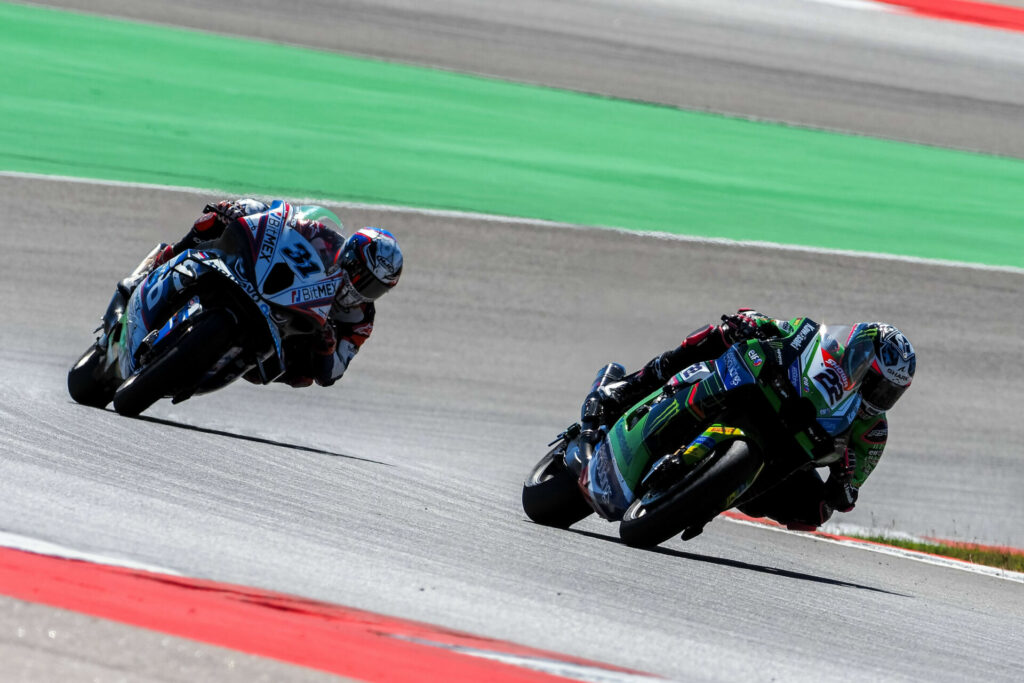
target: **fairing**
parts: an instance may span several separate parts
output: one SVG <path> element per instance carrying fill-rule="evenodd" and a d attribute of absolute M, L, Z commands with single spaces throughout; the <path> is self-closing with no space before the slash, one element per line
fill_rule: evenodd
<path fill-rule="evenodd" d="M 807 319 L 797 318 L 782 327 L 787 336 L 775 341 L 752 340 L 734 345 L 718 359 L 694 364 L 671 378 L 665 390 L 656 391 L 625 413 L 603 436 L 580 481 L 597 513 L 610 520 L 620 519 L 655 461 L 677 450 L 687 465 L 696 464 L 724 442 L 736 438 L 755 438 L 735 426 L 714 423 L 715 416 L 702 411 L 718 405 L 724 393 L 755 386 L 763 392 L 770 407 L 781 412 L 785 402 L 808 401 L 813 408 L 814 431 L 793 434 L 794 442 L 804 449 L 807 459 L 823 465 L 833 456 L 831 438 L 847 430 L 854 421 L 861 400 L 858 390 L 870 366 L 873 350 L 871 336 L 859 326 L 823 326 Z M 675 425 L 696 423 L 706 425 L 686 435 L 673 432 Z M 795 393 L 770 379 L 776 375 L 781 383 L 791 385 Z M 765 373 L 770 366 L 778 370 Z"/>
<path fill-rule="evenodd" d="M 290 226 L 297 217 L 317 216 L 321 219 L 332 213 L 321 207 L 302 207 L 297 211 L 284 201 L 275 201 L 266 212 L 245 217 L 244 221 L 250 242 L 255 284 L 261 296 L 272 304 L 303 312 L 313 318 L 321 325 L 325 324 L 333 304 L 335 295 L 342 282 L 343 273 L 334 268 L 329 273 L 317 249 L 304 236 Z"/>

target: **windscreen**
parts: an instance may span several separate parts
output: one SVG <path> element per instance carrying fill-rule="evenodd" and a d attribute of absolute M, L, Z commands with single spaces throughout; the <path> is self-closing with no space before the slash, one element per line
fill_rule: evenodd
<path fill-rule="evenodd" d="M 839 361 L 843 370 L 846 374 L 849 382 L 849 386 L 860 384 L 870 367 L 874 352 L 874 340 L 869 331 L 862 325 L 853 326 L 845 325 L 827 325 L 822 328 L 822 348 Z"/>

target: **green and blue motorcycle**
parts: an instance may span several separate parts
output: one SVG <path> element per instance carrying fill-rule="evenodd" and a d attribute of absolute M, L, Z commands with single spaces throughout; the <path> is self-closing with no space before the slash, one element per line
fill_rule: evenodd
<path fill-rule="evenodd" d="M 697 363 L 676 374 L 661 388 L 626 410 L 614 423 L 600 427 L 596 440 L 584 438 L 580 423 L 574 423 L 555 439 L 549 452 L 535 465 L 523 486 L 522 503 L 529 518 L 542 525 L 566 528 L 595 512 L 609 521 L 618 521 L 620 538 L 630 546 L 651 547 L 681 533 L 684 540 L 694 537 L 720 513 L 752 501 L 797 470 L 827 466 L 840 457 L 842 439 L 855 418 L 861 402 L 859 387 L 873 360 L 873 332 L 848 326 L 827 326 L 803 317 L 772 327 L 772 332 L 734 345 L 716 360 Z M 623 376 L 623 366 L 611 363 L 600 370 L 593 389 Z"/>

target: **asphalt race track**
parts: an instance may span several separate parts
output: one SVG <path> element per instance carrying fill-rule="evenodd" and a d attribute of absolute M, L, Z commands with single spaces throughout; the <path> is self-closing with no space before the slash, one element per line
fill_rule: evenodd
<path fill-rule="evenodd" d="M 888 453 L 845 522 L 1024 547 L 1022 472 L 1021 274 L 661 240 L 633 235 L 337 207 L 347 225 L 382 224 L 400 235 L 408 263 L 401 285 L 380 306 L 377 329 L 344 382 L 332 390 L 237 386 L 132 420 L 70 403 L 64 385 L 65 371 L 85 346 L 115 282 L 156 242 L 182 233 L 209 195 L 0 176 L 5 213 L 0 261 L 0 530 L 200 576 L 280 590 L 565 652 L 684 680 L 1014 679 L 1019 673 L 1024 592 L 1014 583 L 718 520 L 695 540 L 643 553 L 617 544 L 615 527 L 592 519 L 565 533 L 529 524 L 519 506 L 520 482 L 551 436 L 572 419 L 597 366 L 613 358 L 635 367 L 695 327 L 743 304 L 784 316 L 806 314 L 828 321 L 890 319 L 912 336 L 921 358 L 914 388 L 893 414 Z M 271 2 L 236 19 L 229 1 L 185 4 L 89 2 L 96 11 L 367 53 L 555 85 L 1020 156 L 1024 146 L 1020 83 L 1024 45 L 1017 34 L 805 3 L 649 2 L 609 23 L 615 2 L 488 4 L 462 2 L 304 3 L 316 35 L 303 36 L 296 18 L 280 22 Z M 61 658 L 36 650 L 37 679 L 59 670 Z M 677 70 L 704 87 L 663 87 Z M 187 681 L 186 673 L 165 670 L 137 675 Z M 695 64 L 721 69 L 701 77 Z M 840 47 L 812 60 L 825 44 Z"/>

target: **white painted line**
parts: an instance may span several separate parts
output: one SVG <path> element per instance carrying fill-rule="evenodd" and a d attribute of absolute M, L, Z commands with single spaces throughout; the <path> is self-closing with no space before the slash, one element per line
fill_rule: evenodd
<path fill-rule="evenodd" d="M 0 531 L 0 547 L 5 547 L 37 554 L 67 559 L 84 561 L 95 564 L 99 564 L 169 575 L 180 576 L 180 573 L 166 568 L 103 555 L 79 551 L 63 546 L 38 539 Z"/>
<path fill-rule="evenodd" d="M 405 636 L 393 636 L 397 639 L 447 650 L 544 673 L 554 676 L 586 683 L 646 683 L 663 682 L 669 680 L 657 676 L 635 673 L 623 672 L 594 665 L 590 665 L 536 656 L 519 655 L 503 652 L 437 642 L 428 639 Z"/>
<path fill-rule="evenodd" d="M 323 204 L 356 210 L 384 211 L 403 214 L 412 214 L 450 218 L 576 230 L 603 229 L 626 235 L 690 243 L 715 245 L 733 248 L 746 248 L 796 252 L 864 259 L 873 259 L 933 266 L 1024 275 L 1024 268 L 880 253 L 806 246 L 762 241 L 683 235 L 664 232 L 635 230 L 616 226 L 584 225 L 528 218 L 464 211 L 431 209 L 394 205 L 361 203 L 328 198 L 289 198 L 293 204 L 312 203 Z M 0 177 L 6 177 L 59 182 L 63 182 L 197 194 L 215 195 L 219 197 L 240 195 L 225 190 L 122 181 L 117 181 L 11 171 L 0 171 Z"/>
<path fill-rule="evenodd" d="M 897 11 L 891 6 L 867 0 L 804 0 L 806 1 L 854 9 L 871 11 L 892 12 Z"/>
<path fill-rule="evenodd" d="M 753 521 L 728 517 L 719 517 L 731 522 L 787 534 L 796 535 L 822 542 L 830 543 L 912 560 L 941 567 L 945 567 L 1020 583 L 1024 583 L 1024 573 L 1016 572 L 983 565 L 974 564 L 961 560 L 936 556 L 921 552 L 864 541 L 836 539 L 812 533 L 793 531 L 784 528 Z"/>

